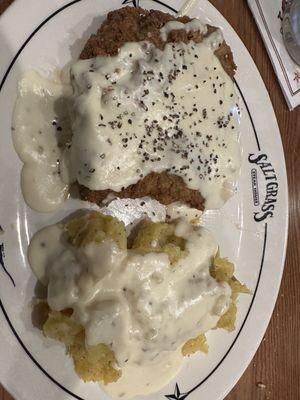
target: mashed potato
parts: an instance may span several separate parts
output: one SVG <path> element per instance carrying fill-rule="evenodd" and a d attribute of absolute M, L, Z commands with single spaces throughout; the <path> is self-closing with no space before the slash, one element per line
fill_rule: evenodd
<path fill-rule="evenodd" d="M 101 243 L 108 238 L 113 240 L 122 249 L 129 247 L 142 254 L 153 253 L 166 253 L 172 265 L 188 254 L 185 239 L 175 234 L 176 223 L 154 223 L 146 220 L 141 222 L 131 234 L 127 244 L 125 225 L 113 217 L 94 212 L 85 216 L 73 219 L 65 224 L 64 229 L 71 245 L 76 247 L 85 246 L 91 242 Z M 79 377 L 85 381 L 100 381 L 106 384 L 117 381 L 123 372 L 119 367 L 114 353 L 110 347 L 105 344 L 98 344 L 94 346 L 87 345 L 85 330 L 73 317 L 73 310 L 54 311 L 49 308 L 47 320 L 42 326 L 42 330 L 45 336 L 59 341 L 65 344 L 68 354 L 73 358 L 75 369 Z M 210 269 L 211 276 L 218 282 L 227 282 L 231 289 L 231 300 L 227 310 L 219 319 L 215 328 L 222 328 L 228 331 L 234 331 L 237 308 L 236 304 L 239 293 L 250 293 L 246 286 L 241 284 L 234 276 L 234 265 L 225 258 L 221 258 L 218 252 L 212 261 Z M 198 352 L 208 353 L 208 345 L 204 333 L 190 339 L 182 347 L 183 357 Z M 44 314 L 46 307 L 42 307 Z M 41 304 L 37 305 L 41 308 Z"/>

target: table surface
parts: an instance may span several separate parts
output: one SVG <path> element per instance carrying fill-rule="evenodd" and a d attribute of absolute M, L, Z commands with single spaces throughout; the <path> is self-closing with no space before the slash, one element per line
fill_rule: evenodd
<path fill-rule="evenodd" d="M 296 173 L 300 171 L 300 107 L 296 110 L 289 112 L 263 43 L 251 14 L 248 8 L 246 0 L 209 0 L 218 9 L 231 24 L 247 47 L 261 74 L 270 95 L 280 128 L 286 160 L 289 185 L 289 209 L 290 217 L 289 238 L 285 270 L 277 303 L 270 324 L 263 340 L 252 362 L 236 386 L 226 398 L 226 400 L 300 400 L 300 267 L 299 244 L 300 240 L 300 180 Z M 0 400 L 13 400 L 11 396 L 0 386 Z M 9 4 L 13 0 L 0 0 L 0 15 Z"/>

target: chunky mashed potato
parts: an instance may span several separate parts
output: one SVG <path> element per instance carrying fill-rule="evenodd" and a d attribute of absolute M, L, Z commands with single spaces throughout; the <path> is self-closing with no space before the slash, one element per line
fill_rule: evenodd
<path fill-rule="evenodd" d="M 167 253 L 171 266 L 179 260 L 187 255 L 186 242 L 183 238 L 175 235 L 175 223 L 154 223 L 147 220 L 142 221 L 134 230 L 128 239 L 126 233 L 124 224 L 113 217 L 104 215 L 96 212 L 92 212 L 85 216 L 73 219 L 66 223 L 64 227 L 69 243 L 76 247 L 84 246 L 92 242 L 100 243 L 107 239 L 113 240 L 121 250 L 129 247 L 142 254 L 153 253 Z M 73 310 L 67 309 L 60 312 L 51 310 L 45 302 L 42 308 L 45 316 L 45 306 L 48 307 L 45 320 L 42 326 L 42 331 L 45 336 L 59 341 L 65 344 L 68 353 L 73 359 L 75 369 L 80 378 L 86 381 L 101 381 L 106 384 L 117 381 L 123 372 L 118 367 L 114 352 L 105 344 L 98 344 L 94 346 L 87 345 L 84 327 L 72 318 Z M 210 269 L 210 275 L 219 282 L 227 282 L 232 289 L 231 300 L 228 309 L 219 319 L 215 328 L 222 328 L 228 331 L 234 330 L 237 309 L 236 305 L 239 293 L 249 293 L 249 290 L 234 277 L 234 265 L 217 253 L 212 262 Z M 204 333 L 190 339 L 182 347 L 183 357 L 198 352 L 208 353 L 208 345 Z M 36 306 L 41 307 L 41 302 Z"/>

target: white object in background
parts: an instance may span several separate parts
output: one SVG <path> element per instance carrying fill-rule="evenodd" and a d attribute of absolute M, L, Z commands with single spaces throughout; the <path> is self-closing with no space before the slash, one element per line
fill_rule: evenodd
<path fill-rule="evenodd" d="M 283 40 L 281 27 L 284 10 L 287 1 L 275 0 L 248 0 L 249 6 L 253 14 L 265 44 L 272 63 L 290 110 L 292 110 L 300 104 L 300 67 L 293 61 L 285 47 Z"/>
<path fill-rule="evenodd" d="M 283 17 L 282 26 L 283 39 L 286 47 L 290 55 L 299 67 L 300 65 L 300 0 L 290 0 L 287 6 Z"/>

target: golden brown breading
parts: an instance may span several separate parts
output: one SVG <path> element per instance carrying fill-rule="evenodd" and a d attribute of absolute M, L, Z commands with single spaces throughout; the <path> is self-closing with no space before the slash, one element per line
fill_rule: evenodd
<path fill-rule="evenodd" d="M 135 184 L 131 185 L 119 192 L 115 192 L 111 190 L 91 190 L 84 186 L 80 185 L 79 188 L 80 198 L 97 204 L 101 206 L 106 197 L 110 194 L 120 198 L 139 198 L 147 196 L 154 198 L 161 203 L 166 205 L 176 201 L 180 201 L 188 204 L 192 207 L 200 210 L 204 209 L 204 200 L 200 193 L 196 190 L 189 189 L 181 177 L 164 172 L 160 173 L 152 172 Z"/>

